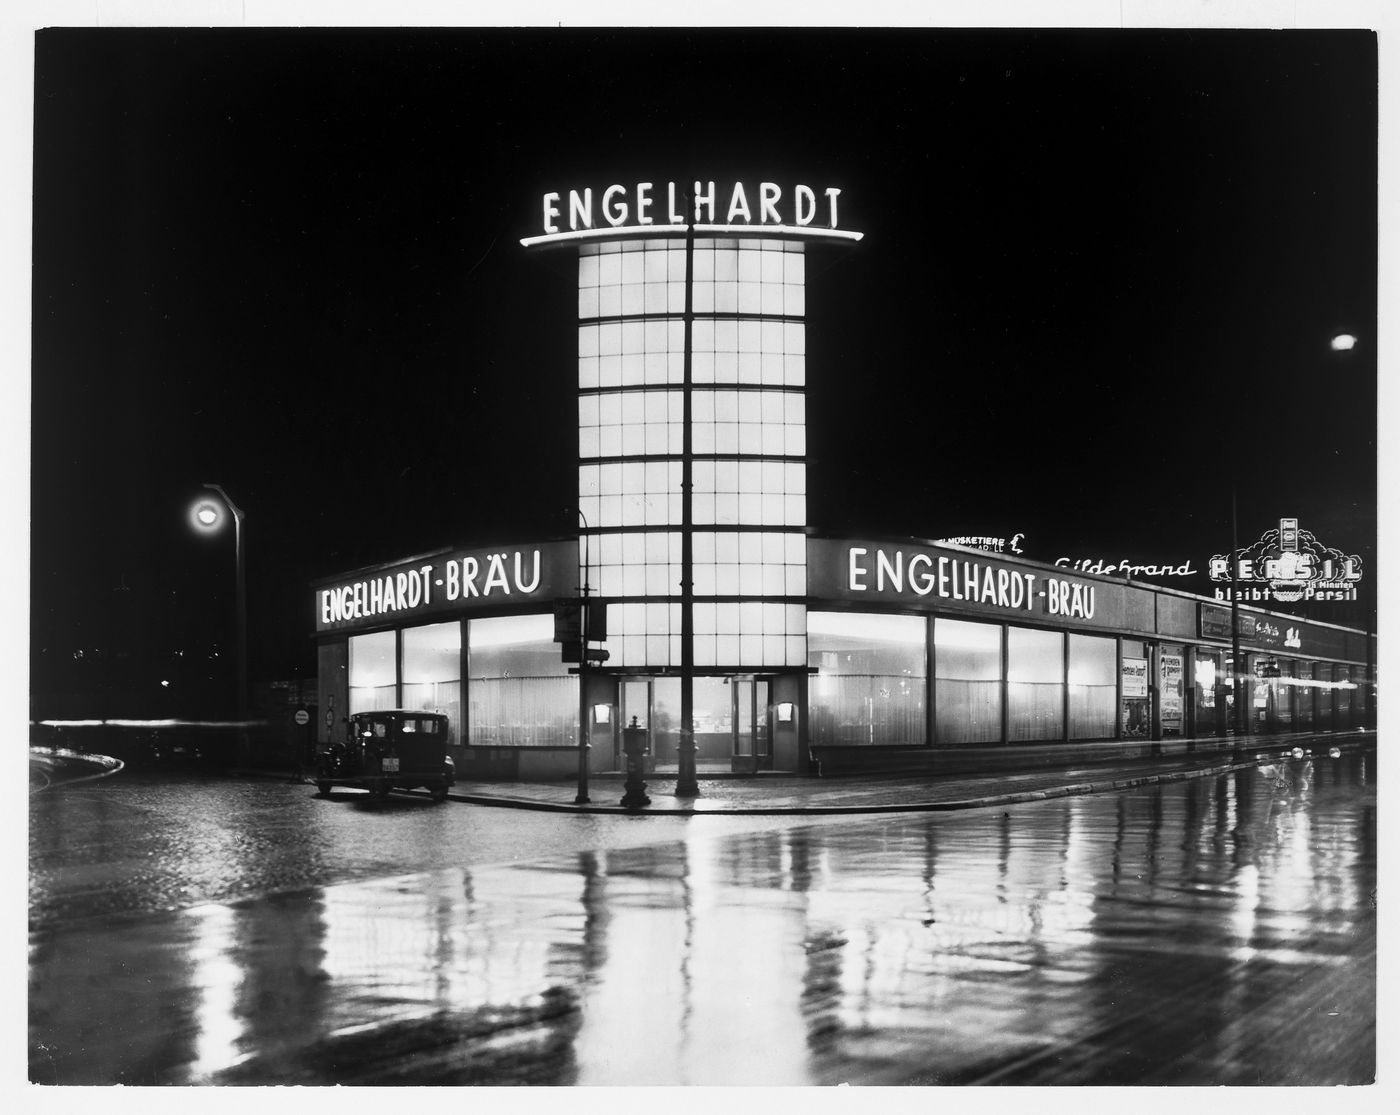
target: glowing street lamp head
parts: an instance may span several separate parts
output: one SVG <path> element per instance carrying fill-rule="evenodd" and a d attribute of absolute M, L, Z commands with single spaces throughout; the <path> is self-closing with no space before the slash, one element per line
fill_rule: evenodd
<path fill-rule="evenodd" d="M 1332 338 L 1331 343 L 1331 348 L 1335 351 L 1349 351 L 1354 348 L 1357 342 L 1357 338 L 1353 335 L 1345 333 L 1340 333 Z"/>
<path fill-rule="evenodd" d="M 204 532 L 212 532 L 222 529 L 225 517 L 225 509 L 218 501 L 207 498 L 201 498 L 191 506 L 190 517 L 191 524 L 196 530 Z"/>

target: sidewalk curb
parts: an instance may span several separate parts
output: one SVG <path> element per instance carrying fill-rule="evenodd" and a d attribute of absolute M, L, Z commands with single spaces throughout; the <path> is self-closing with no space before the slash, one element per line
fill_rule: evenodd
<path fill-rule="evenodd" d="M 1135 773 L 1132 760 L 1117 764 L 1103 763 L 1103 771 L 1065 770 L 1061 774 L 1087 780 L 1056 783 L 1053 769 L 996 772 L 1038 776 L 1044 788 L 945 800 L 913 800 L 913 796 L 928 788 L 926 778 L 905 787 L 911 800 L 873 804 L 794 804 L 795 792 L 774 794 L 787 803 L 767 805 L 757 801 L 727 800 L 721 792 L 714 807 L 707 807 L 711 798 L 701 797 L 702 805 L 652 805 L 640 808 L 623 807 L 615 797 L 623 783 L 605 773 L 592 788 L 617 803 L 593 802 L 582 804 L 561 800 L 556 789 L 553 800 L 538 797 L 474 792 L 465 789 L 448 792 L 447 801 L 486 807 L 561 814 L 688 817 L 719 816 L 848 816 L 947 812 L 1021 804 L 1071 796 L 1124 791 L 1150 785 L 1213 777 L 1301 756 L 1303 743 L 1322 748 L 1377 750 L 1375 733 L 1349 732 L 1343 735 L 1299 733 L 1257 741 L 1244 758 L 1223 749 L 1214 756 L 1200 755 L 1194 760 L 1208 765 Z M 236 769 L 224 772 L 238 776 L 310 784 L 312 780 L 303 773 L 254 769 Z M 802 789 L 831 790 L 825 797 L 841 796 L 839 786 L 844 781 L 854 790 L 860 779 L 808 780 Z M 1159 757 L 1155 762 L 1190 763 L 1190 757 Z M 679 800 L 658 790 L 657 796 L 664 801 Z M 419 791 L 404 791 L 411 796 L 427 796 Z"/>
<path fill-rule="evenodd" d="M 470 794 L 449 794 L 449 800 L 484 806 L 558 813 L 605 814 L 642 817 L 651 816 L 688 816 L 762 815 L 771 816 L 820 815 L 867 815 L 955 811 L 1039 801 L 1062 797 L 1127 790 L 1147 785 L 1216 776 L 1258 766 L 1263 760 L 1236 761 L 1183 771 L 1170 771 L 1102 781 L 1051 787 L 1046 789 L 940 802 L 921 802 L 859 806 L 739 806 L 711 809 L 679 807 L 645 807 L 637 809 L 593 804 L 569 804 Z"/>

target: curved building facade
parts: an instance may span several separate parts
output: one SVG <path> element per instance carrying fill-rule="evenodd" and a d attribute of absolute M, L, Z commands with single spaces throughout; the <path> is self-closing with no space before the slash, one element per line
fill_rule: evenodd
<path fill-rule="evenodd" d="M 564 191 L 543 197 L 541 233 L 521 241 L 526 249 L 577 254 L 578 539 L 506 547 L 446 550 L 315 584 L 322 739 L 334 738 L 351 711 L 404 706 L 447 712 L 460 769 L 466 777 L 557 777 L 621 767 L 622 725 L 646 728 L 649 764 L 669 765 L 688 752 L 703 770 L 808 772 L 974 766 L 1012 745 L 1072 748 L 1113 741 L 1155 749 L 1253 731 L 1345 730 L 1373 722 L 1374 642 L 1362 632 L 1239 608 L 1240 677 L 1234 676 L 1230 609 L 1187 594 L 932 542 L 816 537 L 807 526 L 807 250 L 849 250 L 861 235 L 839 227 L 839 189 L 693 182 Z"/>

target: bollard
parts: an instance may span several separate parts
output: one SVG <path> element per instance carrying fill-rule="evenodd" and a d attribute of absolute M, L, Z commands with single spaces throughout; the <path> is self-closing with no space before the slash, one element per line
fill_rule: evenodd
<path fill-rule="evenodd" d="M 696 758 L 697 746 L 694 741 L 693 729 L 682 728 L 679 734 L 679 741 L 677 746 L 678 778 L 675 797 L 700 797 L 696 775 Z"/>
<path fill-rule="evenodd" d="M 642 771 L 646 741 L 647 729 L 637 725 L 637 717 L 633 715 L 631 725 L 623 729 L 623 744 L 626 761 L 626 770 L 625 793 L 621 800 L 621 805 L 628 808 L 639 808 L 650 804 L 650 799 L 645 792 L 645 783 L 642 779 Z"/>

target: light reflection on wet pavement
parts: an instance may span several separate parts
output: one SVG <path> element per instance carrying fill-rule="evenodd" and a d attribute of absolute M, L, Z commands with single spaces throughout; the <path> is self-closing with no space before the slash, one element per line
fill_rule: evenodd
<path fill-rule="evenodd" d="M 459 868 L 293 891 L 155 916 L 94 918 L 31 933 L 30 1079 L 43 1083 L 570 1084 L 1326 1084 L 1370 1081 L 1375 1064 L 1375 755 L 1351 754 L 1142 789 L 950 815 L 917 815 L 736 834 L 712 834 L 697 820 L 684 841 L 590 852 L 536 863 Z"/>

